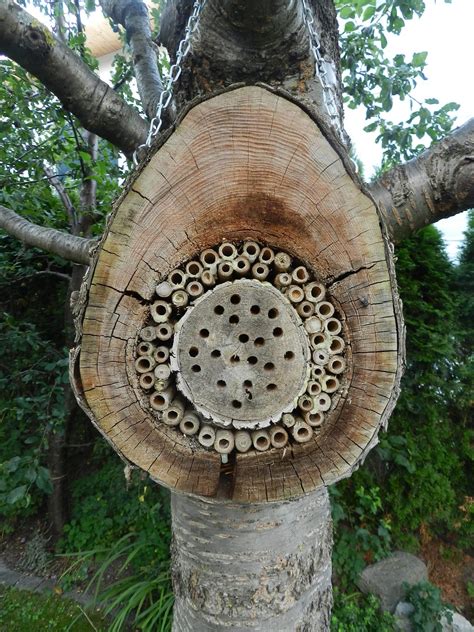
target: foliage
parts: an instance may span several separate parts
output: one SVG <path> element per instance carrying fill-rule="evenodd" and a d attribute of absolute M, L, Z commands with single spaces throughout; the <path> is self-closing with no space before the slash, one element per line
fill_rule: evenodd
<path fill-rule="evenodd" d="M 425 1 L 418 0 L 336 0 L 336 5 L 343 28 L 340 40 L 345 101 L 349 109 L 364 106 L 368 123 L 364 129 L 368 132 L 378 131 L 377 141 L 384 149 L 383 167 L 385 168 L 412 157 L 432 141 L 441 138 L 449 132 L 453 124 L 452 114 L 460 106 L 451 102 L 439 107 L 439 100 L 432 98 L 420 103 L 412 94 L 418 81 L 425 79 L 424 71 L 427 61 L 427 52 L 415 52 L 409 60 L 400 53 L 389 59 L 384 52 L 387 46 L 387 34 L 399 34 L 409 19 L 422 15 L 425 9 Z M 388 121 L 386 115 L 391 109 L 395 98 L 409 100 L 411 112 L 407 120 L 396 123 Z"/>
<path fill-rule="evenodd" d="M 10 588 L 6 589 L 0 587 L 0 629 L 10 632 L 30 632 L 35 629 L 43 632 L 90 632 L 94 630 L 98 632 L 109 630 L 108 626 L 103 621 L 103 616 L 89 612 L 76 603 L 55 595 L 42 595 Z"/>
<path fill-rule="evenodd" d="M 449 624 L 452 620 L 452 613 L 442 601 L 440 590 L 429 582 L 421 582 L 412 586 L 405 585 L 406 591 L 405 600 L 413 605 L 414 609 L 409 616 L 413 632 L 442 632 L 443 628 L 442 621 L 443 617 Z"/>
<path fill-rule="evenodd" d="M 393 632 L 395 629 L 393 616 L 380 610 L 380 604 L 378 599 L 372 595 L 365 596 L 358 592 L 347 595 L 345 595 L 335 588 L 334 593 L 334 604 L 331 625 L 331 632 Z"/>

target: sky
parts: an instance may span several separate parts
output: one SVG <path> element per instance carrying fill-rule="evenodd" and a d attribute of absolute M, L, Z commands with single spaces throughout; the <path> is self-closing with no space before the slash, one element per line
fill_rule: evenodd
<path fill-rule="evenodd" d="M 452 4 L 447 4 L 441 0 L 426 0 L 426 9 L 421 18 L 415 18 L 408 22 L 400 36 L 388 36 L 387 56 L 392 56 L 400 52 L 410 58 L 414 52 L 427 51 L 426 81 L 421 81 L 412 94 L 417 98 L 438 98 L 440 105 L 452 101 L 456 102 L 461 106 L 457 113 L 455 127 L 461 125 L 474 115 L 474 89 L 473 74 L 471 65 L 474 58 L 474 39 L 472 31 L 474 23 L 474 0 L 452 0 Z M 363 109 L 345 111 L 345 126 L 354 144 L 356 152 L 364 165 L 366 178 L 370 177 L 375 169 L 381 163 L 382 149 L 375 142 L 376 133 L 368 134 L 362 130 L 366 123 Z M 463 213 L 436 223 L 437 227 L 442 231 L 450 258 L 455 259 L 467 224 L 467 214 Z M 390 120 L 397 122 L 405 119 L 409 110 L 408 103 L 395 102 L 394 107 L 389 115 Z"/>

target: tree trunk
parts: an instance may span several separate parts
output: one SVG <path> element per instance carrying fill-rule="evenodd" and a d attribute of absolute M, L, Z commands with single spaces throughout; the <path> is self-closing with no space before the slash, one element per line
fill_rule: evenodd
<path fill-rule="evenodd" d="M 173 582 L 175 594 L 174 632 L 216 632 L 220 630 L 267 632 L 303 632 L 328 630 L 332 603 L 331 574 L 332 523 L 327 491 L 323 489 L 292 501 L 263 505 L 244 505 L 190 497 L 172 492 L 173 564 Z"/>

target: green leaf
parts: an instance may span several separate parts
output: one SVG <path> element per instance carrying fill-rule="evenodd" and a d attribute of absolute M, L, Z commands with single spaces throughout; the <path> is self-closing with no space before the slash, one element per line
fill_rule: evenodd
<path fill-rule="evenodd" d="M 7 496 L 7 503 L 12 505 L 14 504 L 23 498 L 24 498 L 27 490 L 27 486 L 26 485 L 22 485 L 18 487 L 17 487 L 10 492 Z"/>
<path fill-rule="evenodd" d="M 426 51 L 422 52 L 414 53 L 412 59 L 412 65 L 416 67 L 424 67 L 426 64 L 427 52 Z"/>

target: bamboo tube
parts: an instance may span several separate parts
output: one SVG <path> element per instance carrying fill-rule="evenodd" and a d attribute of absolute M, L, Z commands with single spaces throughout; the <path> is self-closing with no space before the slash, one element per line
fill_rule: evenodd
<path fill-rule="evenodd" d="M 214 274 L 209 269 L 204 269 L 201 276 L 201 281 L 203 285 L 203 286 L 208 287 L 215 285 L 216 280 Z"/>
<path fill-rule="evenodd" d="M 308 442 L 312 438 L 313 434 L 313 429 L 305 422 L 299 418 L 295 420 L 295 424 L 291 431 L 292 436 L 297 443 L 301 443 Z"/>
<path fill-rule="evenodd" d="M 182 271 L 177 268 L 170 273 L 168 277 L 168 281 L 171 286 L 173 290 L 183 289 L 185 287 L 187 279 L 187 275 Z"/>
<path fill-rule="evenodd" d="M 214 444 L 214 448 L 218 453 L 223 454 L 229 454 L 233 450 L 235 443 L 233 431 L 222 429 L 217 430 Z"/>
<path fill-rule="evenodd" d="M 295 417 L 290 413 L 284 413 L 282 417 L 282 421 L 283 425 L 287 428 L 291 428 L 294 426 L 295 422 Z"/>
<path fill-rule="evenodd" d="M 343 372 L 345 368 L 346 364 L 345 359 L 340 356 L 333 356 L 329 359 L 327 367 L 329 371 L 334 374 L 339 374 Z"/>
<path fill-rule="evenodd" d="M 175 392 L 173 387 L 169 387 L 163 391 L 159 392 L 154 392 L 150 397 L 150 404 L 153 409 L 159 411 L 163 411 L 167 409 L 171 403 L 174 397 Z"/>
<path fill-rule="evenodd" d="M 310 334 L 319 333 L 322 329 L 322 324 L 321 320 L 317 317 L 316 316 L 312 316 L 306 320 L 304 324 L 305 330 Z"/>
<path fill-rule="evenodd" d="M 345 346 L 344 340 L 340 337 L 336 336 L 332 338 L 329 348 L 329 353 L 332 355 L 340 354 L 343 350 Z"/>
<path fill-rule="evenodd" d="M 156 362 L 152 356 L 146 355 L 148 356 L 139 356 L 135 361 L 135 367 L 137 372 L 141 374 L 147 373 L 153 370 L 156 364 Z"/>
<path fill-rule="evenodd" d="M 163 281 L 156 286 L 156 294 L 161 298 L 167 298 L 172 295 L 173 288 L 169 282 L 167 281 Z"/>
<path fill-rule="evenodd" d="M 311 317 L 314 312 L 314 304 L 308 301 L 304 300 L 302 302 L 298 304 L 297 308 L 297 312 L 301 317 L 306 319 L 307 318 Z"/>
<path fill-rule="evenodd" d="M 191 261 L 187 263 L 185 268 L 187 276 L 191 279 L 197 279 L 201 277 L 203 271 L 203 267 L 201 263 L 197 261 Z"/>
<path fill-rule="evenodd" d="M 160 323 L 168 321 L 171 314 L 172 308 L 170 304 L 162 300 L 158 300 L 153 303 L 150 308 L 150 312 L 153 319 L 156 323 Z"/>
<path fill-rule="evenodd" d="M 155 378 L 153 372 L 147 372 L 149 373 L 144 373 L 140 375 L 139 381 L 140 385 L 143 389 L 147 390 L 153 387 L 154 386 Z"/>
<path fill-rule="evenodd" d="M 254 264 L 252 268 L 252 274 L 254 278 L 260 281 L 264 281 L 267 277 L 269 273 L 269 269 L 267 265 L 265 263 L 259 262 L 255 264 Z"/>
<path fill-rule="evenodd" d="M 170 385 L 172 380 L 168 379 L 164 380 L 160 379 L 155 379 L 154 386 L 154 390 L 158 392 L 162 392 L 167 389 Z"/>
<path fill-rule="evenodd" d="M 162 363 L 157 365 L 154 370 L 154 374 L 157 380 L 168 380 L 171 375 L 171 368 L 169 364 Z"/>
<path fill-rule="evenodd" d="M 156 338 L 157 338 L 162 341 L 166 341 L 170 339 L 173 335 L 173 327 L 168 323 L 161 323 L 156 329 Z"/>
<path fill-rule="evenodd" d="M 335 318 L 328 318 L 324 323 L 324 329 L 331 335 L 337 335 L 341 332 L 342 328 L 342 325 L 340 321 Z"/>
<path fill-rule="evenodd" d="M 231 279 L 233 275 L 234 271 L 233 267 L 231 262 L 227 261 L 224 261 L 218 264 L 217 272 L 218 278 L 224 281 Z"/>
<path fill-rule="evenodd" d="M 256 242 L 252 241 L 246 241 L 243 246 L 243 255 L 246 256 L 250 263 L 254 263 L 257 259 L 259 255 L 260 251 L 260 246 Z"/>
<path fill-rule="evenodd" d="M 246 257 L 241 255 L 236 258 L 233 262 L 233 269 L 239 276 L 243 276 L 247 275 L 250 271 L 251 266 L 249 261 Z"/>
<path fill-rule="evenodd" d="M 219 246 L 218 251 L 220 256 L 222 260 L 230 261 L 236 258 L 238 254 L 237 248 L 232 243 L 226 242 Z"/>
<path fill-rule="evenodd" d="M 169 426 L 178 426 L 183 418 L 185 407 L 183 402 L 179 398 L 175 398 L 171 403 L 169 407 L 163 412 L 163 423 Z"/>
<path fill-rule="evenodd" d="M 322 383 L 322 390 L 327 393 L 332 393 L 336 392 L 339 387 L 340 384 L 338 378 L 334 376 L 327 376 L 323 378 Z"/>
<path fill-rule="evenodd" d="M 315 364 L 322 366 L 326 365 L 329 359 L 329 355 L 327 351 L 325 349 L 319 348 L 313 351 L 312 357 Z"/>
<path fill-rule="evenodd" d="M 326 294 L 326 290 L 323 284 L 315 282 L 311 282 L 305 286 L 305 295 L 306 299 L 310 301 L 315 303 L 323 300 Z"/>
<path fill-rule="evenodd" d="M 291 275 L 285 272 L 283 272 L 276 275 L 275 280 L 275 286 L 280 289 L 285 288 L 290 286 L 292 281 L 291 276 Z"/>
<path fill-rule="evenodd" d="M 317 381 L 309 381 L 307 385 L 307 393 L 312 397 L 316 396 L 317 395 L 321 392 L 321 384 Z"/>
<path fill-rule="evenodd" d="M 194 412 L 187 410 L 184 414 L 182 419 L 180 422 L 179 427 L 181 431 L 184 435 L 191 436 L 197 434 L 199 430 L 200 426 L 200 421 L 198 416 Z"/>
<path fill-rule="evenodd" d="M 264 451 L 268 450 L 271 444 L 270 439 L 268 431 L 262 429 L 260 430 L 256 430 L 251 433 L 253 446 L 258 451 Z"/>
<path fill-rule="evenodd" d="M 310 335 L 310 346 L 314 349 L 328 349 L 330 344 L 330 338 L 327 333 L 323 332 L 319 332 Z"/>
<path fill-rule="evenodd" d="M 288 433 L 283 427 L 279 426 L 274 426 L 270 428 L 269 433 L 270 437 L 271 445 L 276 448 L 283 448 L 288 442 Z"/>
<path fill-rule="evenodd" d="M 313 409 L 315 412 L 320 411 L 325 412 L 330 409 L 331 404 L 331 400 L 330 396 L 326 393 L 322 392 L 317 396 L 313 399 L 314 405 Z"/>
<path fill-rule="evenodd" d="M 320 380 L 326 375 L 326 371 L 325 370 L 322 366 L 316 365 L 311 368 L 311 378 L 315 380 Z"/>
<path fill-rule="evenodd" d="M 301 284 L 305 284 L 309 279 L 309 273 L 306 267 L 304 266 L 298 266 L 293 270 L 292 274 L 292 278 L 294 282 L 301 285 Z"/>
<path fill-rule="evenodd" d="M 137 351 L 139 355 L 153 355 L 154 351 L 155 351 L 155 347 L 152 343 L 142 341 L 144 342 L 140 342 L 137 346 Z"/>
<path fill-rule="evenodd" d="M 154 352 L 153 356 L 155 360 L 158 364 L 162 364 L 167 362 L 169 358 L 170 352 L 169 348 L 165 346 L 158 346 Z"/>
<path fill-rule="evenodd" d="M 275 254 L 274 265 L 275 269 L 279 272 L 285 272 L 289 270 L 291 266 L 291 256 L 284 252 L 278 252 Z"/>
<path fill-rule="evenodd" d="M 312 398 L 308 395 L 304 394 L 298 398 L 298 407 L 304 412 L 310 411 L 313 407 L 313 402 Z"/>
<path fill-rule="evenodd" d="M 321 427 L 324 421 L 324 413 L 320 411 L 313 411 L 305 412 L 304 418 L 305 422 L 313 428 L 317 428 Z"/>
<path fill-rule="evenodd" d="M 290 302 L 295 303 L 300 303 L 304 298 L 304 292 L 302 288 L 296 285 L 291 285 L 286 291 L 286 295 Z"/>
<path fill-rule="evenodd" d="M 218 263 L 220 262 L 220 258 L 214 250 L 210 249 L 206 249 L 201 253 L 200 258 L 201 262 L 205 268 L 209 269 L 214 275 L 217 270 Z"/>
<path fill-rule="evenodd" d="M 275 256 L 274 252 L 271 248 L 267 247 L 263 247 L 260 252 L 259 257 L 259 261 L 264 264 L 268 266 L 272 264 L 274 260 Z"/>
<path fill-rule="evenodd" d="M 197 280 L 193 280 L 187 285 L 186 290 L 189 295 L 191 299 L 195 299 L 202 295 L 204 291 L 203 285 L 198 281 Z"/>
<path fill-rule="evenodd" d="M 181 308 L 186 306 L 187 305 L 189 301 L 189 297 L 186 291 L 182 289 L 174 291 L 171 298 L 173 305 L 174 303 L 175 307 Z"/>
<path fill-rule="evenodd" d="M 235 433 L 234 442 L 235 440 L 235 446 L 238 452 L 243 453 L 247 452 L 252 446 L 252 440 L 251 436 L 249 432 L 240 430 Z"/>
<path fill-rule="evenodd" d="M 143 341 L 150 342 L 156 339 L 157 335 L 157 331 L 155 327 L 153 326 L 148 326 L 143 328 L 142 328 L 140 332 L 140 337 Z"/>
<path fill-rule="evenodd" d="M 208 448 L 212 447 L 214 443 L 215 439 L 215 431 L 213 427 L 209 425 L 203 425 L 199 431 L 198 440 L 201 445 Z"/>
<path fill-rule="evenodd" d="M 316 314 L 322 319 L 326 319 L 331 317 L 334 313 L 334 308 L 332 304 L 327 301 L 321 301 L 316 304 Z"/>

